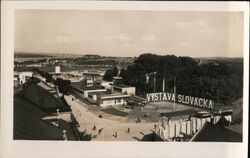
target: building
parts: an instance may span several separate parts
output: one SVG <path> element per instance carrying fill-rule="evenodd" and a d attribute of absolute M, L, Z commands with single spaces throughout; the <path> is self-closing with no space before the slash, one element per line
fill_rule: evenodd
<path fill-rule="evenodd" d="M 83 81 L 83 84 L 88 87 L 94 86 L 93 85 L 94 83 L 92 79 L 85 78 Z"/>
<path fill-rule="evenodd" d="M 23 84 L 27 82 L 29 78 L 30 78 L 34 75 L 33 74 L 32 72 L 14 72 L 14 86 L 18 86 Z"/>
<path fill-rule="evenodd" d="M 83 90 L 83 94 L 84 98 L 86 98 L 88 100 L 87 98 L 89 97 L 89 93 L 102 92 L 106 92 L 106 89 L 99 88 L 91 87 L 91 89 L 87 89 Z"/>
<path fill-rule="evenodd" d="M 89 92 L 87 98 L 86 98 L 88 101 L 101 107 L 108 107 L 120 105 L 127 105 L 127 101 L 130 96 L 126 94 L 116 93 L 111 93 L 111 94 L 105 91 L 106 92 L 99 91 L 95 91 L 97 92 Z"/>
<path fill-rule="evenodd" d="M 93 72 L 85 71 L 87 72 L 83 72 L 84 77 L 88 79 L 91 79 L 93 82 L 97 80 L 101 80 L 103 78 L 104 74 L 104 72 Z"/>
<path fill-rule="evenodd" d="M 114 78 L 113 76 L 113 81 L 114 85 L 122 84 L 123 82 L 123 81 L 122 77 L 116 76 Z"/>
<path fill-rule="evenodd" d="M 71 111 L 71 110 L 68 104 L 66 103 L 63 95 L 59 93 L 57 88 L 56 87 L 52 87 L 45 82 L 41 81 L 37 80 L 39 81 L 34 81 L 32 82 L 28 85 L 23 88 L 22 94 L 24 98 L 45 111 L 50 112 L 56 112 L 57 108 L 58 109 L 61 111 Z"/>
<path fill-rule="evenodd" d="M 60 66 L 56 66 L 55 69 L 55 73 L 58 74 L 60 73 Z"/>
<path fill-rule="evenodd" d="M 123 84 L 117 84 L 119 85 L 114 84 L 112 88 L 113 88 L 113 91 L 116 91 L 120 93 L 124 93 L 130 95 L 135 95 L 136 91 L 136 88 L 134 87 Z"/>
<path fill-rule="evenodd" d="M 79 97 L 86 100 L 91 103 L 101 107 L 106 107 L 122 105 L 127 105 L 129 99 L 131 94 L 134 94 L 135 90 L 135 87 L 130 87 L 126 86 L 122 87 L 125 89 L 120 89 L 112 91 L 109 91 L 109 89 L 105 89 L 104 86 L 89 86 L 85 85 L 82 83 L 72 83 L 72 88 L 73 86 L 72 92 Z M 111 82 L 108 84 L 109 83 L 105 83 L 108 85 L 111 84 Z"/>
<path fill-rule="evenodd" d="M 131 96 L 124 94 L 120 94 L 116 93 L 118 94 L 107 94 L 101 95 L 97 97 L 97 105 L 103 107 L 115 106 L 120 105 L 127 105 L 127 99 Z"/>
<path fill-rule="evenodd" d="M 157 125 L 155 130 L 157 135 L 163 140 L 166 141 L 175 141 L 176 137 L 177 138 L 181 139 L 178 141 L 192 141 L 192 140 L 199 131 L 203 129 L 208 123 L 211 124 L 217 125 L 222 124 L 221 118 L 222 119 L 223 117 L 223 123 L 227 122 L 226 123 L 230 126 L 232 119 L 232 112 L 228 111 L 224 111 L 226 112 L 222 112 L 219 114 L 211 114 L 207 112 L 199 112 L 195 115 L 185 116 L 169 117 L 165 117 L 165 116 L 160 119 Z"/>
<path fill-rule="evenodd" d="M 227 128 L 222 125 L 206 122 L 206 124 L 192 137 L 190 141 L 195 142 L 242 142 L 242 134 L 235 132 Z"/>
<path fill-rule="evenodd" d="M 111 89 L 113 84 L 113 82 L 101 80 L 99 80 L 95 82 L 96 84 L 100 86 L 105 88 L 106 89 Z"/>
<path fill-rule="evenodd" d="M 60 78 L 64 80 L 69 80 L 72 82 L 70 83 L 75 82 L 79 82 L 83 80 L 83 77 L 80 75 L 67 72 L 63 72 L 59 73 L 49 73 L 52 74 L 54 79 L 57 80 L 55 79 Z"/>
<path fill-rule="evenodd" d="M 33 63 L 31 64 L 27 64 L 24 66 L 29 67 L 42 67 L 44 65 L 41 63 Z"/>
<path fill-rule="evenodd" d="M 88 93 L 91 92 L 106 92 L 106 89 L 103 88 L 99 86 L 87 86 L 82 82 L 73 82 L 75 83 L 71 83 L 71 93 L 83 99 L 86 99 L 88 97 Z"/>

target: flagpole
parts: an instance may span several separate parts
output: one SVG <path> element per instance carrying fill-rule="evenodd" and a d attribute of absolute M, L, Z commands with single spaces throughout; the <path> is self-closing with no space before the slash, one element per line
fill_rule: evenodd
<path fill-rule="evenodd" d="M 165 91 L 165 76 L 164 74 L 163 81 L 163 85 L 162 90 L 164 94 Z"/>
<path fill-rule="evenodd" d="M 163 94 L 164 96 L 165 88 L 165 75 L 164 73 L 163 82 L 163 87 L 162 88 Z M 163 106 L 165 102 L 163 99 Z"/>
<path fill-rule="evenodd" d="M 175 75 L 174 82 L 174 97 L 175 95 L 174 104 L 174 110 L 176 107 L 175 103 L 176 97 L 176 77 Z"/>
<path fill-rule="evenodd" d="M 154 72 L 154 95 L 156 92 L 156 72 Z M 155 101 L 155 96 L 154 98 L 154 103 Z"/>

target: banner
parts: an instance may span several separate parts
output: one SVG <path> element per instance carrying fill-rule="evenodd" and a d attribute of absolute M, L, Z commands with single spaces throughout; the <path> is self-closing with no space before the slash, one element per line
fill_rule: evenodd
<path fill-rule="evenodd" d="M 194 106 L 203 108 L 212 109 L 213 109 L 214 105 L 214 101 L 213 101 L 210 99 L 206 99 L 197 97 L 181 95 L 181 94 L 174 95 L 174 93 L 165 93 L 159 92 L 161 93 L 150 93 L 146 94 L 147 101 L 151 102 L 154 101 L 166 101 L 180 103 Z"/>

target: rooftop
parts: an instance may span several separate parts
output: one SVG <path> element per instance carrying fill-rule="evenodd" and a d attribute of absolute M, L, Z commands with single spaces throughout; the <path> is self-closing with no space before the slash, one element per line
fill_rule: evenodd
<path fill-rule="evenodd" d="M 107 95 L 108 93 L 102 91 L 100 92 L 90 92 L 87 94 L 92 95 Z"/>
<path fill-rule="evenodd" d="M 130 96 L 125 94 L 119 93 L 111 93 L 113 94 L 108 94 L 100 95 L 101 99 L 106 99 L 119 98 L 129 97 Z"/>
<path fill-rule="evenodd" d="M 82 83 L 84 82 L 72 82 L 71 85 L 72 87 L 82 90 L 93 90 L 104 89 L 99 86 L 87 86 Z"/>
<path fill-rule="evenodd" d="M 200 130 L 192 139 L 192 141 L 199 142 L 197 141 L 204 142 L 241 142 L 242 140 L 242 135 L 238 133 L 224 127 L 220 125 L 216 125 L 207 122 Z"/>
<path fill-rule="evenodd" d="M 114 85 L 114 87 L 125 88 L 133 87 L 133 86 L 122 84 L 117 84 L 119 85 Z"/>
<path fill-rule="evenodd" d="M 37 85 L 42 88 L 49 91 L 53 90 L 54 89 L 45 83 L 41 81 L 41 83 L 40 81 Z"/>
<path fill-rule="evenodd" d="M 83 72 L 84 75 L 96 75 L 103 76 L 104 74 L 104 72 Z"/>
<path fill-rule="evenodd" d="M 67 136 L 68 140 L 76 140 L 76 138 L 73 133 L 68 123 L 62 120 L 58 120 L 60 121 L 60 126 L 56 127 L 47 121 L 40 119 L 43 117 L 50 115 L 50 114 L 37 107 L 37 106 L 30 102 L 20 96 L 15 96 L 14 101 L 14 139 L 21 140 L 63 140 L 62 134 L 64 129 L 65 130 L 67 131 Z"/>
<path fill-rule="evenodd" d="M 116 76 L 112 78 L 114 79 L 118 80 L 117 79 L 121 80 L 122 78 L 123 77 Z"/>

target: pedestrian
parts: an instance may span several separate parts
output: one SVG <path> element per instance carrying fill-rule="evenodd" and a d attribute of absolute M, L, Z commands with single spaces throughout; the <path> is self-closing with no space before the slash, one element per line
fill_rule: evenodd
<path fill-rule="evenodd" d="M 118 137 L 117 130 L 115 133 L 115 137 L 117 138 Z"/>
<path fill-rule="evenodd" d="M 99 129 L 98 134 L 100 135 L 102 130 L 103 129 Z"/>
<path fill-rule="evenodd" d="M 96 127 L 94 124 L 93 130 L 95 131 Z"/>
<path fill-rule="evenodd" d="M 130 133 L 130 128 L 128 128 L 128 133 Z"/>

